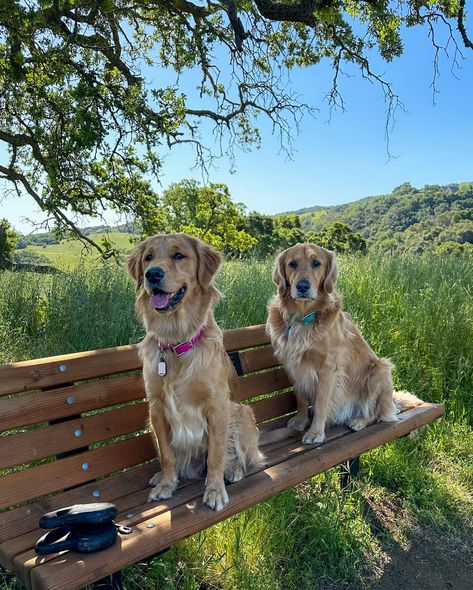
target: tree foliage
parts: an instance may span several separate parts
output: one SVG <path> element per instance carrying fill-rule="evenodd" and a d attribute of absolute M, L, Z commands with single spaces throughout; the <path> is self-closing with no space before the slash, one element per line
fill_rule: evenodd
<path fill-rule="evenodd" d="M 397 99 L 391 86 L 371 65 L 370 57 L 375 48 L 386 62 L 402 54 L 401 27 L 426 26 L 434 45 L 436 65 L 440 48 L 436 33 L 443 27 L 456 57 L 461 45 L 473 49 L 466 26 L 465 0 L 403 1 L 395 4 L 378 0 L 300 0 L 296 2 L 265 0 L 196 0 L 2 0 L 0 7 L 0 140 L 7 148 L 6 158 L 0 162 L 0 176 L 8 181 L 14 191 L 30 195 L 59 232 L 72 231 L 87 242 L 94 243 L 77 227 L 77 216 L 100 216 L 107 207 L 135 218 L 146 230 L 148 222 L 157 216 L 152 179 L 160 174 L 164 154 L 179 144 L 192 144 L 199 163 L 205 166 L 214 157 L 224 153 L 232 157 L 234 144 L 246 149 L 260 144 L 257 118 L 267 117 L 286 148 L 301 118 L 311 108 L 299 102 L 296 90 L 290 90 L 288 75 L 291 69 L 309 67 L 324 59 L 333 63 L 333 84 L 327 94 L 330 105 L 344 105 L 337 82 L 345 64 L 353 64 L 365 78 L 382 86 L 391 113 Z M 199 78 L 197 93 L 184 92 L 179 84 L 184 77 Z M 163 81 L 157 87 L 151 84 L 152 77 Z M 202 136 L 210 137 L 209 146 L 202 142 Z"/>
<path fill-rule="evenodd" d="M 360 233 L 352 231 L 348 225 L 338 222 L 336 222 L 325 227 L 319 232 L 309 232 L 306 236 L 307 241 L 315 243 L 323 247 L 334 251 L 338 253 L 365 253 L 367 248 L 366 241 Z"/>
<path fill-rule="evenodd" d="M 234 203 L 231 199 L 227 185 L 220 184 L 211 184 L 201 188 L 195 180 L 184 180 L 179 183 L 173 184 L 164 192 L 160 200 L 152 233 L 157 231 L 176 232 L 184 232 L 200 238 L 226 253 L 235 254 L 240 254 L 252 248 L 258 241 L 244 229 L 245 221 L 244 215 L 245 207 L 240 203 Z"/>
<path fill-rule="evenodd" d="M 9 222 L 5 219 L 0 219 L 0 269 L 8 268 L 12 266 L 11 256 L 16 246 L 18 238 L 17 234 L 12 229 Z"/>

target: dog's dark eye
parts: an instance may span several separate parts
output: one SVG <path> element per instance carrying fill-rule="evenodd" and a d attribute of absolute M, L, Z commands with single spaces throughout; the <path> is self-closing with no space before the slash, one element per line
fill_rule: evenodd
<path fill-rule="evenodd" d="M 312 262 L 312 266 L 315 268 L 320 266 L 321 263 L 317 260 L 314 259 Z"/>
<path fill-rule="evenodd" d="M 153 254 L 150 253 L 146 255 L 145 260 L 145 261 L 149 261 L 153 258 Z"/>
<path fill-rule="evenodd" d="M 184 258 L 185 258 L 185 256 L 179 252 L 177 252 L 171 257 L 174 258 L 176 260 L 180 260 Z"/>
<path fill-rule="evenodd" d="M 296 261 L 292 261 L 290 262 L 289 263 L 289 267 L 293 268 L 291 269 L 296 269 L 297 267 L 298 266 Z"/>

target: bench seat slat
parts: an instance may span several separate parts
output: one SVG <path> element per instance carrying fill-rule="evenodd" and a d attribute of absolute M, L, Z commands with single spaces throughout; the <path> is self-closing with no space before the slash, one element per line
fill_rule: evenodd
<path fill-rule="evenodd" d="M 148 556 L 251 506 L 263 501 L 285 489 L 333 467 L 348 459 L 355 457 L 386 442 L 400 437 L 444 414 L 443 406 L 427 404 L 401 414 L 396 422 L 374 424 L 359 432 L 354 432 L 315 448 L 311 446 L 305 451 L 231 485 L 229 504 L 221 511 L 215 512 L 204 506 L 200 500 L 183 504 L 174 509 L 145 520 L 134 528 L 134 534 L 121 537 L 120 541 L 107 550 L 85 556 L 78 561 L 76 554 L 64 554 L 41 565 L 39 559 L 26 553 L 15 557 L 15 573 L 35 590 L 60 590 L 66 587 L 72 590 L 79 588 L 91 581 L 100 578 Z M 147 524 L 153 524 L 155 528 L 148 528 Z"/>
<path fill-rule="evenodd" d="M 13 538 L 1 544 L 0 545 L 0 564 L 9 569 L 13 569 L 14 563 L 14 558 L 18 555 L 30 551 L 32 556 L 35 555 L 33 549 L 36 542 L 45 532 L 45 530 L 36 528 L 24 534 Z M 131 513 L 136 513 L 140 510 L 144 510 L 144 506 L 150 507 L 153 504 L 147 504 L 147 499 L 151 488 L 145 483 L 145 487 L 132 494 L 130 493 L 115 500 L 114 503 L 119 511 L 119 515 L 114 520 L 121 524 L 133 520 Z M 180 492 L 164 504 L 160 504 L 161 512 L 168 510 L 180 503 L 183 497 L 187 497 L 186 488 L 193 484 L 193 481 L 185 481 L 179 488 Z M 43 562 L 54 558 L 50 556 L 43 559 Z"/>
<path fill-rule="evenodd" d="M 141 373 L 132 375 L 120 376 L 110 379 L 61 387 L 45 391 L 36 392 L 10 398 L 0 398 L 0 430 L 6 430 L 37 423 L 50 421 L 84 412 L 103 408 L 145 398 L 145 390 Z M 68 399 L 73 401 L 68 404 Z"/>
<path fill-rule="evenodd" d="M 104 446 L 69 457 L 2 476 L 0 503 L 0 509 L 65 488 L 71 487 L 151 459 L 157 455 L 150 435 L 146 434 L 110 445 Z M 82 466 L 86 464 L 89 466 L 87 470 L 83 470 Z"/>
<path fill-rule="evenodd" d="M 6 437 L 2 439 L 0 459 L 0 469 L 22 464 L 83 447 L 93 443 L 121 435 L 141 430 L 145 427 L 148 410 L 148 405 L 144 403 L 138 403 L 117 409 L 56 424 L 43 428 L 36 429 Z"/>

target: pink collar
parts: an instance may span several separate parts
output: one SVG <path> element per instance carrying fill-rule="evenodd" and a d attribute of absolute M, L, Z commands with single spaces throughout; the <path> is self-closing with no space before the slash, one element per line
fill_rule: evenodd
<path fill-rule="evenodd" d="M 194 345 L 201 339 L 204 334 L 206 329 L 206 325 L 204 323 L 200 328 L 197 334 L 189 341 L 185 341 L 175 345 L 167 343 L 163 343 L 159 344 L 159 349 L 163 351 L 164 350 L 172 350 L 178 357 L 188 352 L 193 349 Z"/>

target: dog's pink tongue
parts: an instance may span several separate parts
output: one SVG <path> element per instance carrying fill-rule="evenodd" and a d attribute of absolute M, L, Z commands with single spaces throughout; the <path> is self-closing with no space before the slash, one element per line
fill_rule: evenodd
<path fill-rule="evenodd" d="M 161 293 L 153 295 L 150 300 L 151 305 L 156 309 L 161 309 L 167 306 L 172 295 L 172 293 L 167 293 L 161 292 Z"/>

